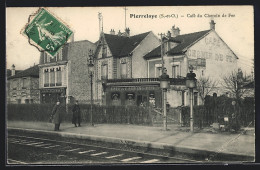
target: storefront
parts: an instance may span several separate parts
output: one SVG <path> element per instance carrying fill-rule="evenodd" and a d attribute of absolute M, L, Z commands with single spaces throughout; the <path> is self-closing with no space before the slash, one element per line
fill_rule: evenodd
<path fill-rule="evenodd" d="M 161 98 L 162 92 L 160 88 L 158 83 L 158 85 L 138 85 L 126 86 L 122 85 L 116 86 L 107 86 L 105 96 L 107 105 L 118 105 L 141 106 L 145 106 L 149 105 L 155 107 L 160 107 L 162 98 L 162 96 Z"/>
<path fill-rule="evenodd" d="M 62 102 L 62 103 L 66 101 L 66 88 L 50 88 L 46 89 L 41 89 L 40 91 L 41 103 L 56 103 L 58 101 Z"/>

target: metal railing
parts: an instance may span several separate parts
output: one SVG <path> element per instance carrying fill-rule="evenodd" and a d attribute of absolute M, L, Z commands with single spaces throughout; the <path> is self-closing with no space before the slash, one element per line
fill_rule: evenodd
<path fill-rule="evenodd" d="M 108 78 L 107 83 L 120 83 L 118 82 L 125 83 L 138 82 L 142 83 L 142 82 L 146 83 L 144 82 L 158 82 L 161 80 L 158 78 L 133 78 L 131 79 L 109 79 Z M 185 80 L 187 79 L 183 78 L 170 78 L 170 84 L 179 85 L 185 85 Z"/>

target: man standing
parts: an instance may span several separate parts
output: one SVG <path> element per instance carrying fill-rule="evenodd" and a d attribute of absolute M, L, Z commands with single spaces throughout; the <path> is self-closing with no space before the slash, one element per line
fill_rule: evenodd
<path fill-rule="evenodd" d="M 53 122 L 55 125 L 54 131 L 58 131 L 59 129 L 62 118 L 62 112 L 65 111 L 61 108 L 63 107 L 61 106 L 59 101 L 58 100 L 52 111 L 52 113 L 51 117 L 53 118 Z"/>
<path fill-rule="evenodd" d="M 81 114 L 79 105 L 77 99 L 76 102 L 74 106 L 73 107 L 72 111 L 73 113 L 72 122 L 75 126 L 76 127 L 77 127 L 77 123 L 76 125 L 77 122 L 79 127 L 80 127 L 81 118 Z"/>

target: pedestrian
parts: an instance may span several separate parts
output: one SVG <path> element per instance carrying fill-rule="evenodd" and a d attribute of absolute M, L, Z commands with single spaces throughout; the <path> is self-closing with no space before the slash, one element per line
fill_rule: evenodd
<path fill-rule="evenodd" d="M 56 104 L 53 108 L 51 118 L 52 118 L 54 125 L 55 123 L 54 131 L 58 131 L 60 130 L 59 128 L 61 123 L 62 117 L 62 115 L 64 110 L 61 105 L 59 101 L 58 100 Z"/>
<path fill-rule="evenodd" d="M 80 125 L 81 121 L 81 114 L 80 107 L 77 100 L 76 99 L 75 105 L 73 106 L 72 113 L 73 111 L 72 124 L 76 125 L 74 126 L 77 127 L 77 123 L 78 123 L 78 127 L 82 126 Z"/>

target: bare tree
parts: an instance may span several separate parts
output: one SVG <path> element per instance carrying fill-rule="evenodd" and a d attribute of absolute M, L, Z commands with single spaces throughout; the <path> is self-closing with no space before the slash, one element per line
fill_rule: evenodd
<path fill-rule="evenodd" d="M 234 71 L 227 75 L 223 77 L 223 82 L 222 84 L 224 89 L 234 97 L 238 100 L 240 100 L 245 93 L 246 93 L 247 89 L 243 88 L 243 85 L 246 83 L 247 79 L 244 75 L 243 77 L 243 73 L 241 69 L 238 69 L 238 71 Z"/>
<path fill-rule="evenodd" d="M 203 104 L 205 103 L 205 99 L 207 95 L 208 95 L 213 91 L 215 90 L 217 85 L 217 81 L 210 78 L 211 77 L 206 77 L 202 76 L 204 77 L 199 77 L 197 80 L 197 89 L 201 98 L 203 102 Z"/>

